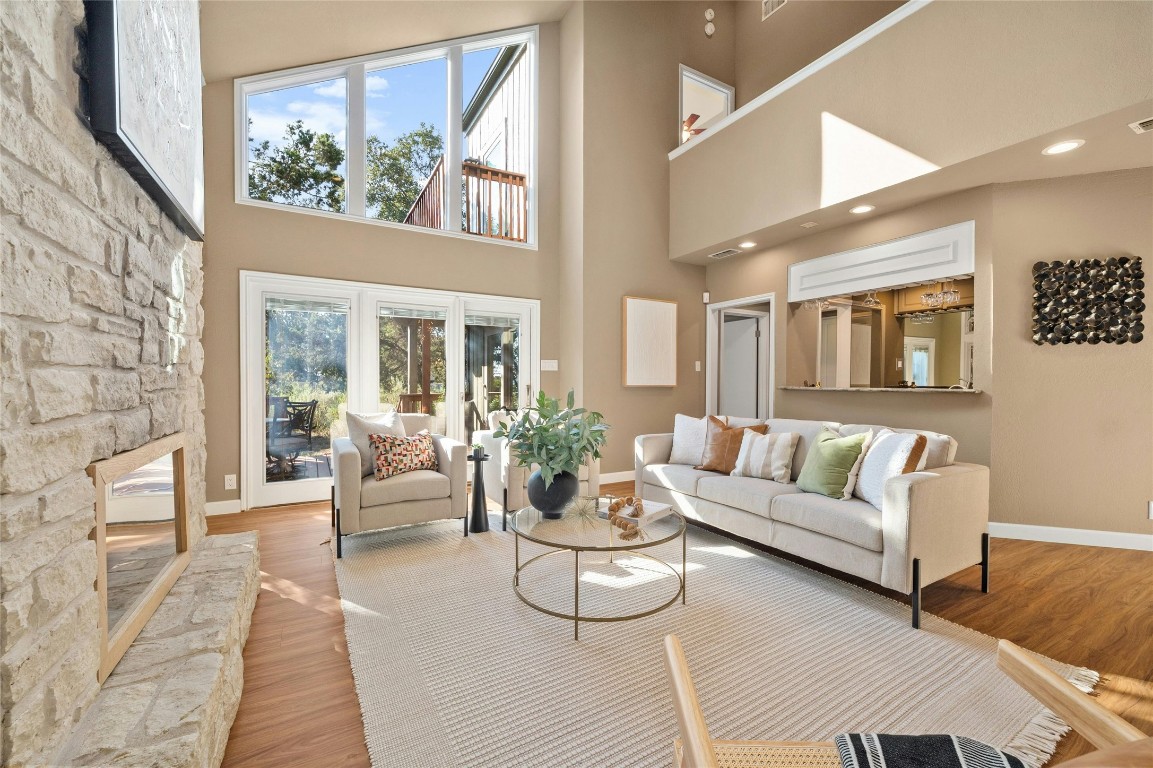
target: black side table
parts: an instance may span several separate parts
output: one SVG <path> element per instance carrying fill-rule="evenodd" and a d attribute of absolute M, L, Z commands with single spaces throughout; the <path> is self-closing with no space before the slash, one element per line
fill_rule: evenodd
<path fill-rule="evenodd" d="M 471 514 L 465 535 L 469 532 L 489 532 L 489 526 L 483 476 L 483 463 L 492 457 L 488 454 L 479 457 L 471 453 L 466 459 L 474 463 L 474 476 L 472 486 L 472 503 Z"/>

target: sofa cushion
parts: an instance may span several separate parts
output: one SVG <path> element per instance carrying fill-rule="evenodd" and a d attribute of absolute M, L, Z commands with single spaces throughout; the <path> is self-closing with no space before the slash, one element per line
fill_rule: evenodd
<path fill-rule="evenodd" d="M 771 419 L 767 422 L 770 427 L 770 432 L 790 432 L 799 434 L 799 439 L 795 450 L 791 473 L 791 479 L 796 482 L 802 468 L 812 442 L 825 426 L 838 430 L 840 424 L 835 422 L 789 419 Z"/>
<path fill-rule="evenodd" d="M 872 432 L 842 437 L 834 429 L 825 428 L 815 439 L 810 448 L 803 468 L 797 481 L 798 487 L 803 491 L 822 494 L 837 499 L 847 500 L 851 497 L 862 458 L 872 437 Z"/>
<path fill-rule="evenodd" d="M 883 429 L 875 437 L 862 461 L 857 484 L 853 495 L 866 501 L 878 508 L 882 508 L 885 484 L 890 478 L 922 469 L 925 461 L 924 453 L 927 440 L 922 434 L 905 434 Z"/>
<path fill-rule="evenodd" d="M 363 479 L 361 487 L 361 507 L 367 507 L 416 500 L 446 498 L 450 496 L 450 480 L 446 475 L 430 470 L 416 470 L 378 481 L 372 476 Z"/>
<path fill-rule="evenodd" d="M 724 421 L 709 415 L 706 447 L 700 465 L 695 468 L 730 474 L 734 468 L 742 443 L 744 434 L 751 433 L 763 435 L 768 432 L 768 425 L 762 423 L 745 427 L 728 427 Z"/>
<path fill-rule="evenodd" d="M 758 434 L 748 430 L 743 436 L 737 460 L 730 474 L 734 476 L 755 477 L 785 483 L 790 481 L 793 457 L 799 438 L 798 433 L 778 433 Z"/>
<path fill-rule="evenodd" d="M 688 466 L 676 464 L 658 464 L 645 466 L 642 474 L 643 482 L 671 490 L 691 495 L 697 495 L 697 483 L 701 478 L 710 477 L 718 477 L 717 473 L 695 469 Z"/>
<path fill-rule="evenodd" d="M 780 494 L 773 500 L 770 511 L 771 519 L 828 536 L 876 552 L 883 552 L 883 542 L 881 512 L 870 504 L 860 499 L 839 500 L 812 493 Z"/>
<path fill-rule="evenodd" d="M 697 484 L 697 497 L 768 518 L 772 499 L 784 494 L 798 494 L 802 492 L 793 484 L 785 484 L 755 477 L 725 476 L 702 477 Z"/>
<path fill-rule="evenodd" d="M 696 418 L 677 413 L 674 418 L 674 425 L 671 451 L 669 460 L 670 464 L 682 464 L 692 466 L 701 464 L 706 442 L 708 417 Z"/>
<path fill-rule="evenodd" d="M 925 463 L 923 469 L 932 469 L 952 465 L 955 461 L 958 445 L 957 441 L 952 437 L 948 435 L 925 430 L 908 429 L 859 424 L 847 424 L 841 426 L 839 430 L 842 435 L 847 436 L 872 430 L 876 435 L 882 429 L 889 429 L 897 433 L 912 434 L 920 434 L 926 436 Z"/>

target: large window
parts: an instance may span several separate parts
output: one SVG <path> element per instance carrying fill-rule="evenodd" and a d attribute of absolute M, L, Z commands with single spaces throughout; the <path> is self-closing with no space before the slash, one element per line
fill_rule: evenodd
<path fill-rule="evenodd" d="M 535 243 L 536 133 L 536 27 L 497 35 L 476 37 L 266 74 L 237 80 L 237 200 L 244 203 L 290 207 L 297 210 L 528 245 Z"/>

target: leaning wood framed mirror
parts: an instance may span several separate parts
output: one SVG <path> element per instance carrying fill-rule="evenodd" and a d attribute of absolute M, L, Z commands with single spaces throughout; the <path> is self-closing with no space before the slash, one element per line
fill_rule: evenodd
<path fill-rule="evenodd" d="M 101 656 L 98 677 L 103 683 L 189 563 L 188 530 L 187 473 L 183 433 L 176 433 L 106 460 L 91 464 L 87 470 L 96 488 L 96 524 L 90 537 L 96 541 L 98 567 L 96 585 L 100 601 Z"/>

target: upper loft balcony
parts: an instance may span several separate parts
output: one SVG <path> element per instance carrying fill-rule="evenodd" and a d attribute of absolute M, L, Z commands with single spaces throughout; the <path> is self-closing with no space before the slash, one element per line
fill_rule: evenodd
<path fill-rule="evenodd" d="M 1128 124 L 1153 117 L 1153 3 L 1043 3 L 985 2 L 977 14 L 965 3 L 912 1 L 670 153 L 670 259 L 707 265 L 708 255 L 749 239 L 764 248 L 848 222 L 853 207 L 864 202 L 889 211 L 967 188 L 996 183 L 1148 166 L 1153 164 L 1153 134 L 1138 135 Z M 1041 149 L 1070 137 L 1086 141 L 1084 147 L 1067 155 L 1044 156 Z"/>
<path fill-rule="evenodd" d="M 527 178 L 525 174 L 491 167 L 476 161 L 466 160 L 461 165 L 461 231 L 483 237 L 526 243 L 528 239 L 528 223 Z M 404 219 L 405 224 L 441 229 L 447 220 L 448 180 L 442 156 Z"/>

